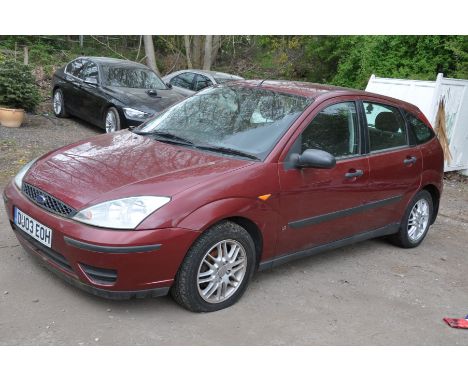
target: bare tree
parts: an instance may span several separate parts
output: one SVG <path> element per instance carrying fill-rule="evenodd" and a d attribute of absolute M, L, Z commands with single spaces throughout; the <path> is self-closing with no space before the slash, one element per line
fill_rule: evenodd
<path fill-rule="evenodd" d="M 201 66 L 202 46 L 202 36 L 196 35 L 193 38 L 192 57 L 192 61 L 193 67 L 198 68 L 202 67 Z"/>
<path fill-rule="evenodd" d="M 193 67 L 191 59 L 190 38 L 190 36 L 186 35 L 184 35 L 184 40 L 186 57 L 187 61 L 187 66 L 190 70 Z"/>
<path fill-rule="evenodd" d="M 213 35 L 206 35 L 205 40 L 204 56 L 203 69 L 206 70 L 210 70 L 211 68 L 212 59 L 213 39 Z"/>
<path fill-rule="evenodd" d="M 145 50 L 147 65 L 149 67 L 155 71 L 158 75 L 160 74 L 156 64 L 156 60 L 155 56 L 153 40 L 152 35 L 144 35 L 143 38 Z"/>
<path fill-rule="evenodd" d="M 215 35 L 213 38 L 213 45 L 211 59 L 211 65 L 213 65 L 216 59 L 219 49 L 221 45 L 221 35 Z"/>

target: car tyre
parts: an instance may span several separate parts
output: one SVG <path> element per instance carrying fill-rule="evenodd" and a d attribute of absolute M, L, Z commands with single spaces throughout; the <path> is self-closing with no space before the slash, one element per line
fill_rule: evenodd
<path fill-rule="evenodd" d="M 110 133 L 118 131 L 121 129 L 121 122 L 119 114 L 116 108 L 114 107 L 109 107 L 106 112 L 104 120 L 104 126 L 106 130 L 106 133 Z"/>
<path fill-rule="evenodd" d="M 432 221 L 433 213 L 433 202 L 431 194 L 427 190 L 422 190 L 417 193 L 408 206 L 405 212 L 399 231 L 390 237 L 390 239 L 394 244 L 404 248 L 413 248 L 418 246 L 424 239 L 428 231 Z"/>
<path fill-rule="evenodd" d="M 210 312 L 219 310 L 229 307 L 238 301 L 245 291 L 254 271 L 255 265 L 255 245 L 249 233 L 242 227 L 230 221 L 224 221 L 210 228 L 199 237 L 191 247 L 177 273 L 171 293 L 175 301 L 188 310 L 195 312 Z"/>
<path fill-rule="evenodd" d="M 58 88 L 54 90 L 52 102 L 53 102 L 53 111 L 55 116 L 59 118 L 64 118 L 68 117 L 68 113 L 66 111 L 65 103 L 63 94 L 62 89 Z"/>

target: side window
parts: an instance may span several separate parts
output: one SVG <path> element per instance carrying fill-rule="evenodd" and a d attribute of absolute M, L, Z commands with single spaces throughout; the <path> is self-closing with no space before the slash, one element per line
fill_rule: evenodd
<path fill-rule="evenodd" d="M 79 59 L 78 59 L 69 63 L 66 68 L 66 72 L 76 77 L 78 77 L 80 72 L 83 67 L 83 60 Z"/>
<path fill-rule="evenodd" d="M 98 81 L 99 74 L 97 65 L 92 62 L 88 61 L 87 61 L 83 68 L 78 75 L 79 78 L 84 80 L 90 78 L 94 78 Z"/>
<path fill-rule="evenodd" d="M 195 76 L 195 74 L 190 72 L 185 72 L 171 79 L 170 82 L 171 85 L 191 90 L 195 90 L 193 88 L 193 80 Z"/>
<path fill-rule="evenodd" d="M 199 91 L 203 89 L 212 85 L 213 85 L 212 81 L 207 77 L 199 74 L 197 74 L 195 81 L 195 85 L 194 89 L 195 91 Z"/>
<path fill-rule="evenodd" d="M 413 132 L 415 137 L 418 144 L 424 143 L 428 141 L 433 138 L 435 134 L 434 134 L 433 130 L 429 127 L 417 117 L 407 112 L 404 112 L 406 118 L 409 124 L 410 128 Z"/>
<path fill-rule="evenodd" d="M 359 154 L 359 126 L 357 116 L 356 107 L 354 102 L 345 102 L 329 106 L 318 113 L 301 135 L 301 148 L 302 152 L 308 149 L 318 149 L 326 151 L 337 157 L 342 157 Z"/>
<path fill-rule="evenodd" d="M 368 102 L 363 102 L 367 124 L 369 129 L 370 151 L 375 151 L 387 149 L 404 146 L 408 144 L 408 141 L 405 123 L 401 114 L 397 108 L 380 104 Z"/>

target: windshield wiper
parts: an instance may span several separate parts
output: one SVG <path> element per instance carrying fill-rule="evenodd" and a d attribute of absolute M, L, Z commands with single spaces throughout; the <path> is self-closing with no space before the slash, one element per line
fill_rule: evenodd
<path fill-rule="evenodd" d="M 158 131 L 144 132 L 139 132 L 133 131 L 134 133 L 145 136 L 155 136 L 163 138 L 164 140 L 168 139 L 167 140 L 185 144 L 192 146 L 194 145 L 192 141 L 189 140 L 171 133 Z"/>
<path fill-rule="evenodd" d="M 245 157 L 250 159 L 259 160 L 261 159 L 252 154 L 231 148 L 222 146 L 214 146 L 208 145 L 204 146 L 200 145 L 196 145 L 195 147 L 203 150 L 207 150 L 212 151 L 239 156 Z"/>

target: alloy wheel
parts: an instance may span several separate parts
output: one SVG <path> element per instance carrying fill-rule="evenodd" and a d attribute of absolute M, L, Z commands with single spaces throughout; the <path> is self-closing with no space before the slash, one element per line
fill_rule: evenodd
<path fill-rule="evenodd" d="M 117 131 L 117 120 L 115 115 L 113 111 L 108 111 L 106 116 L 105 123 L 106 133 L 111 133 Z"/>
<path fill-rule="evenodd" d="M 213 246 L 207 251 L 200 264 L 197 275 L 198 291 L 201 297 L 206 301 L 210 303 L 220 303 L 230 298 L 239 288 L 246 273 L 247 267 L 247 256 L 244 247 L 238 242 L 234 240 L 222 240 Z"/>
<path fill-rule="evenodd" d="M 59 116 L 62 110 L 63 99 L 62 94 L 58 89 L 54 94 L 53 101 L 53 105 L 54 113 Z"/>
<path fill-rule="evenodd" d="M 426 231 L 429 221 L 429 217 L 430 211 L 428 202 L 424 199 L 420 199 L 414 205 L 409 216 L 407 228 L 408 237 L 410 241 L 415 242 L 419 241 Z"/>

